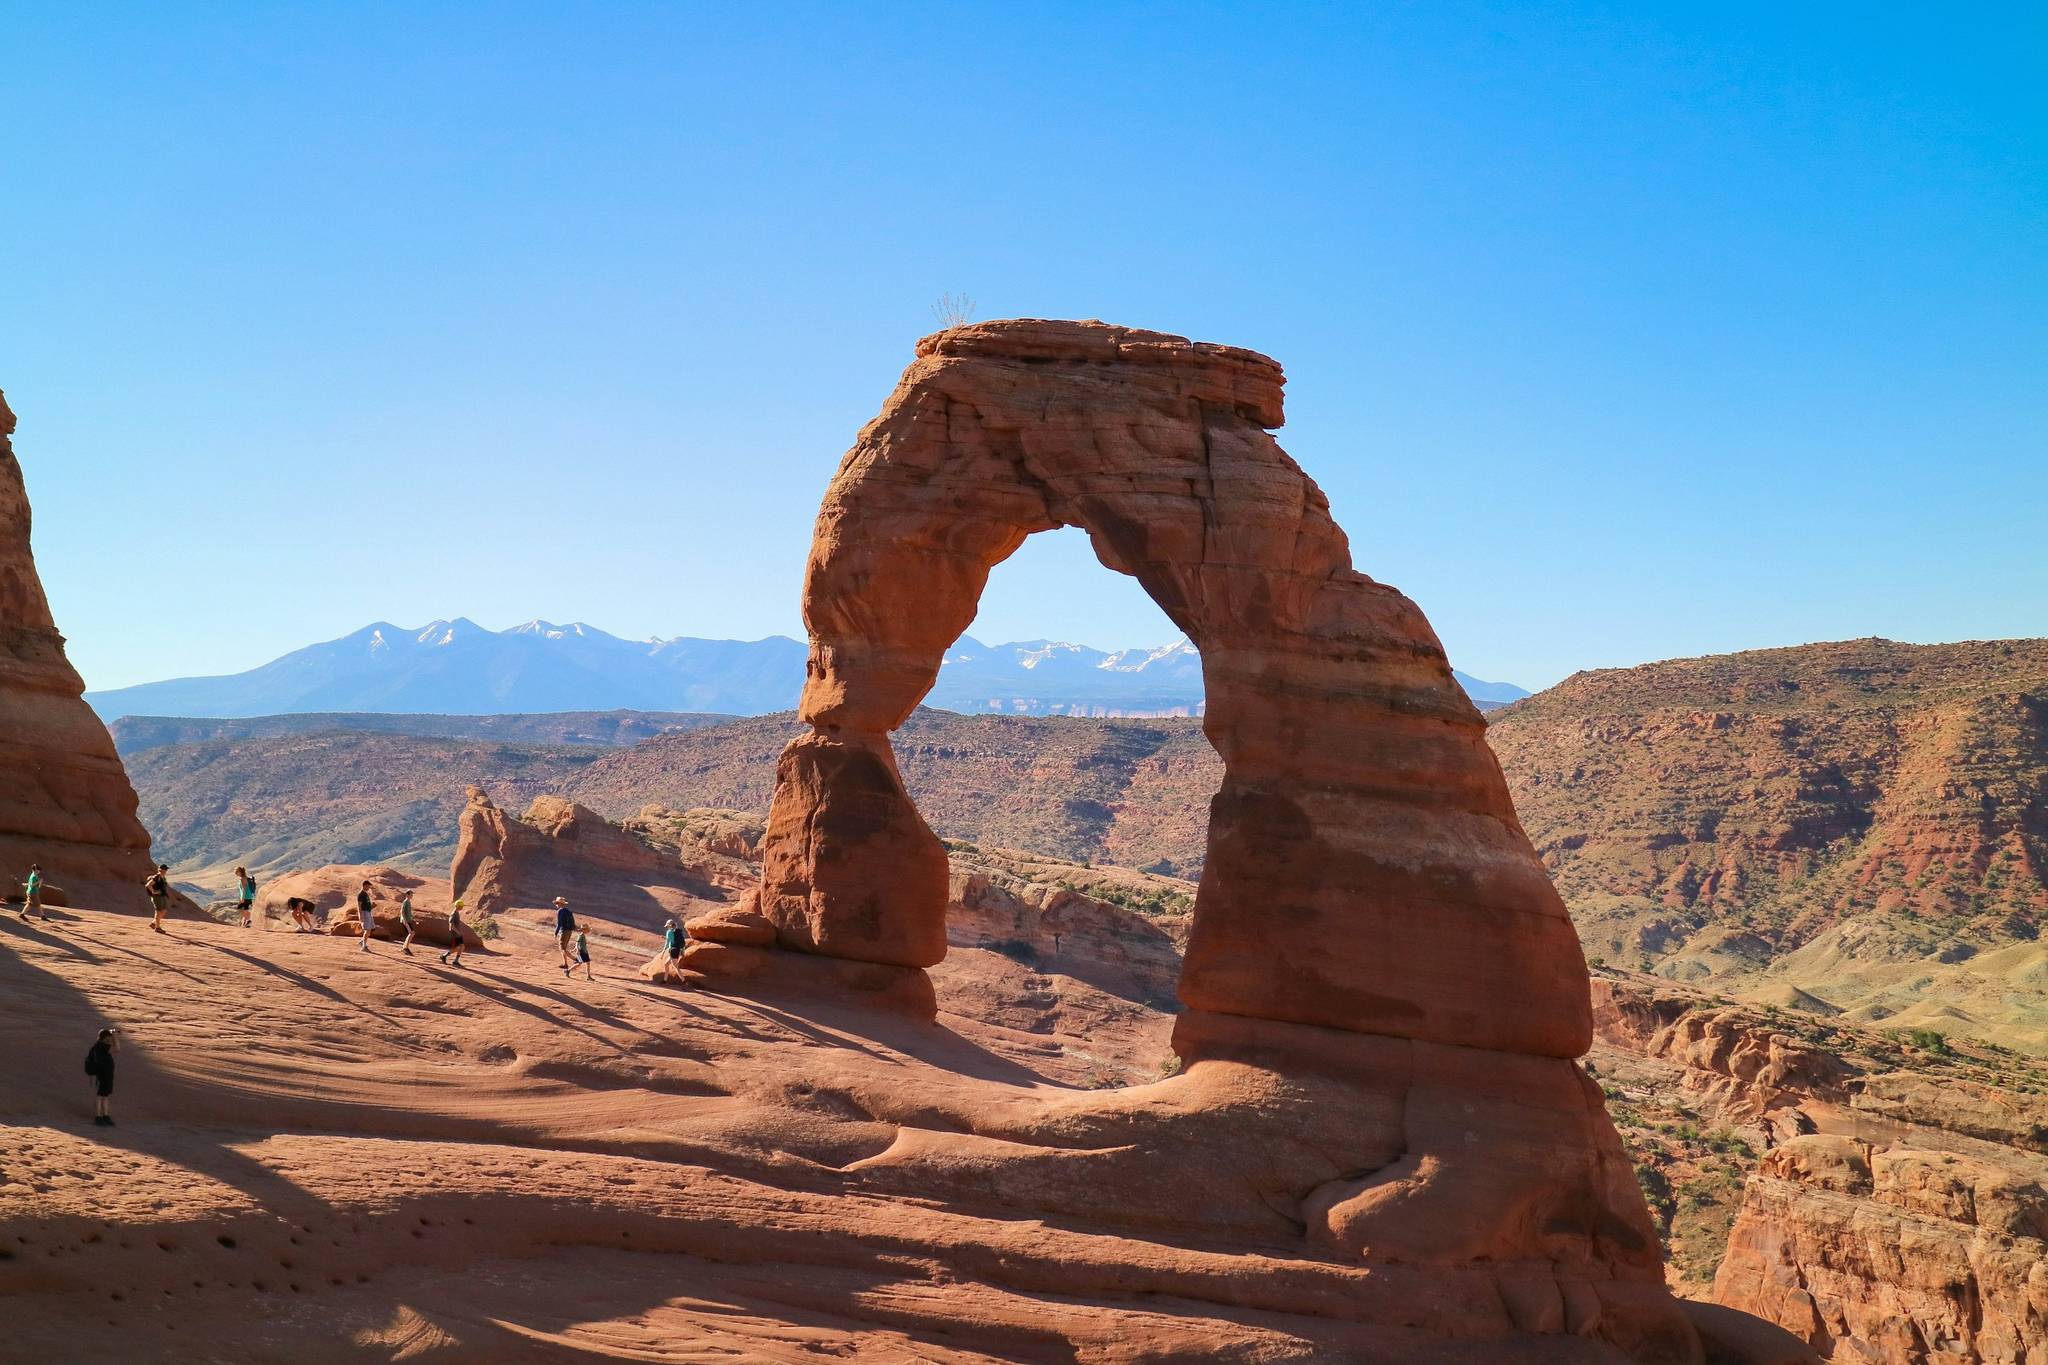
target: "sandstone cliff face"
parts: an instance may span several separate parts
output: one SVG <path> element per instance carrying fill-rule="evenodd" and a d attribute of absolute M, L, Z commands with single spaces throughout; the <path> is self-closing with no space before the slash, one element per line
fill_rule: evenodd
<path fill-rule="evenodd" d="M 1496 715 L 1490 733 L 1524 821 L 1596 956 L 1685 979 L 1749 981 L 1756 996 L 1840 1008 L 1853 1021 L 1886 1021 L 2048 1045 L 2048 1023 L 2008 1007 L 2014 985 L 2048 965 L 2038 932 L 2048 904 L 2048 640 L 1921 646 L 1864 640 L 1687 660 L 1582 674 Z"/>
<path fill-rule="evenodd" d="M 150 873 L 149 836 L 136 818 L 137 800 L 105 727 L 82 699 L 83 682 L 69 664 L 35 568 L 30 545 L 31 517 L 22 475 L 10 441 L 17 421 L 0 395 L 0 878 L 19 880 L 35 861 L 79 903 L 102 908 L 147 909 L 139 884 Z"/>
<path fill-rule="evenodd" d="M 1281 1241 L 1294 1257 L 1366 1265 L 1418 1296 L 1407 1308 L 1364 1307 L 1369 1323 L 1486 1340 L 1502 1362 L 1576 1344 L 1646 1362 L 1700 1360 L 1700 1331 L 1664 1290 L 1655 1235 L 1598 1090 L 1572 1062 L 1592 1038 L 1586 971 L 1569 918 L 1522 832 L 1479 720 L 1415 604 L 1355 570 L 1321 493 L 1266 432 L 1281 423 L 1280 368 L 1254 353 L 1091 323 L 1018 321 L 956 328 L 931 337 L 840 467 L 821 506 L 803 596 L 811 647 L 800 734 L 779 757 L 757 893 L 695 926 L 689 965 L 715 983 L 804 994 L 864 990 L 909 1009 L 947 946 L 948 858 L 907 794 L 890 738 L 933 684 L 943 651 L 971 621 L 988 571 L 1033 532 L 1082 526 L 1106 566 L 1134 576 L 1201 651 L 1209 702 L 1203 728 L 1224 763 L 1186 945 L 1174 1045 L 1185 1071 L 1148 1087 L 1010 1106 L 969 1131 L 923 1131 L 849 1167 L 869 1189 L 1162 1229 L 1186 1226 L 1189 1181 L 1203 1190 L 1203 1235 Z"/>
<path fill-rule="evenodd" d="M 1795 1138 L 1768 1154 L 1750 1184 L 1716 1283 L 1717 1301 L 1776 1322 L 1836 1359 L 1915 1365 L 1940 1362 L 2030 1365 L 2048 1358 L 2048 1160 L 1919 1129 L 1891 1140 L 1820 1134 Z"/>
<path fill-rule="evenodd" d="M 1772 1320 L 1832 1359 L 1919 1365 L 2027 1365 L 2048 1359 L 2048 1265 L 2043 1259 L 2048 1193 L 2048 1066 L 2005 1050 L 1964 1043 L 1902 1043 L 1897 1036 L 1792 1012 L 1737 1004 L 1647 977 L 1607 973 L 1595 983 L 1596 1065 L 1648 1188 L 1653 1189 L 1679 1289 Z"/>

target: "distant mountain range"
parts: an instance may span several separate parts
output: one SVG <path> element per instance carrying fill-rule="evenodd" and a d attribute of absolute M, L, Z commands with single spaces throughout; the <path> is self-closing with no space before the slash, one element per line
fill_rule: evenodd
<path fill-rule="evenodd" d="M 806 646 L 782 635 L 751 641 L 686 638 L 628 641 L 581 623 L 559 625 L 537 620 L 496 633 L 458 618 L 408 630 L 380 622 L 336 640 L 301 648 L 253 670 L 231 675 L 176 679 L 87 694 L 87 699 L 107 721 L 127 716 L 246 717 L 315 712 L 491 714 L 622 710 L 759 715 L 794 707 L 803 683 Z M 1153 716 L 1201 714 L 1204 694 L 1199 653 L 1186 639 L 1158 648 L 1108 652 L 1046 639 L 990 645 L 963 636 L 946 655 L 928 706 L 970 714 Z M 1524 689 L 1458 674 L 1458 680 L 1479 707 L 1489 710 L 1528 695 Z"/>

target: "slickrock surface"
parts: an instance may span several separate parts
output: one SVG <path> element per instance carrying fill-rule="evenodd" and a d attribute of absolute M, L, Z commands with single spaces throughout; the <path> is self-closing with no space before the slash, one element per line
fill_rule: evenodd
<path fill-rule="evenodd" d="M 2048 640 L 2018 640 L 1923 646 L 1864 639 L 1587 672 L 1494 715 L 1490 733 L 1526 827 L 1572 909 L 1591 955 L 1684 980 L 1715 980 L 1745 996 L 1893 1026 L 1927 1027 L 2048 1050 L 2048 1012 L 2039 1007 L 2048 959 L 2040 934 L 2048 903 Z"/>
<path fill-rule="evenodd" d="M 690 965 L 714 981 L 792 999 L 822 989 L 870 989 L 898 1008 L 915 1008 L 915 982 L 947 953 L 947 854 L 908 796 L 889 740 L 933 683 L 943 651 L 971 621 L 989 569 L 1037 530 L 1084 526 L 1106 565 L 1134 575 L 1203 654 L 1209 702 L 1203 728 L 1225 762 L 1181 976 L 1174 1045 L 1186 1071 L 1153 1086 L 1017 1109 L 995 1124 L 903 1134 L 858 1164 L 876 1187 L 959 1202 L 994 1196 L 1050 1218 L 1114 1217 L 1137 1229 L 1173 1221 L 1191 1177 L 1205 1192 L 1205 1225 L 1246 1238 L 1285 1233 L 1305 1250 L 1396 1280 L 1422 1271 L 1466 1306 L 1446 1335 L 1489 1335 L 1503 1323 L 1532 1334 L 1597 1339 L 1639 1361 L 1699 1360 L 1696 1328 L 1665 1291 L 1649 1217 L 1596 1089 L 1572 1062 L 1592 1038 L 1586 971 L 1570 921 L 1522 832 L 1483 731 L 1420 611 L 1402 595 L 1357 573 L 1319 490 L 1266 433 L 1281 422 L 1279 366 L 1253 353 L 1093 323 L 1018 321 L 959 327 L 926 339 L 889 401 L 841 464 L 820 509 L 803 597 L 812 646 L 799 735 L 779 757 L 757 895 L 693 928 Z M 1390 1327 L 1414 1321 L 1383 1302 L 1362 1311 Z M 731 942 L 767 924 L 776 949 Z M 1102 1144 L 1097 1160 L 1076 1160 L 1073 1143 Z"/>
<path fill-rule="evenodd" d="M 8 1351 L 28 1359 L 301 1364 L 422 1359 L 461 1365 L 590 1360 L 1137 1361 L 1602 1362 L 1627 1358 L 1593 1339 L 1528 1336 L 1482 1276 L 1424 1265 L 1373 1268 L 1305 1245 L 1284 1199 L 1316 1156 L 1320 1093 L 1244 1065 L 1198 1063 L 1199 1100 L 1230 1117 L 1285 1110 L 1303 1137 L 1280 1143 L 1259 1129 L 1229 1147 L 1174 1148 L 1180 1177 L 1164 1185 L 1119 1179 L 1133 1155 L 1121 1135 L 1085 1119 L 1096 1093 L 1051 1079 L 975 1020 L 949 1015 L 927 1025 L 822 1000 L 787 1005 L 637 983 L 632 952 L 599 940 L 597 982 L 564 982 L 537 938 L 474 956 L 463 971 L 333 939 L 179 921 L 161 938 L 137 918 L 78 909 L 45 926 L 1 918 L 0 1105 L 0 1287 Z M 877 1157 L 938 1135 L 1038 1152 L 1040 1167 L 999 1181 L 908 1182 Z M 80 1057 L 103 1021 L 124 1029 L 114 1129 L 94 1129 Z M 1195 1095 L 1179 1080 L 1110 1093 L 1157 1114 L 1161 1140 Z M 1075 1208 L 1049 1217 L 1046 1192 L 1066 1191 Z"/>
<path fill-rule="evenodd" d="M 140 884 L 151 870 L 149 836 L 136 817 L 137 799 L 104 725 L 82 699 L 83 683 L 68 661 L 35 567 L 31 547 L 31 516 L 20 466 L 11 447 L 16 418 L 0 394 L 0 875 L 11 889 L 37 860 L 52 881 L 62 883 L 73 898 L 103 906 L 147 910 Z"/>

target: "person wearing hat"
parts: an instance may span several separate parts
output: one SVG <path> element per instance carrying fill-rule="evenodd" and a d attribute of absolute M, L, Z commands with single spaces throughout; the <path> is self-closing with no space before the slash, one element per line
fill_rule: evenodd
<path fill-rule="evenodd" d="M 170 888 L 168 877 L 168 865 L 160 862 L 153 873 L 143 882 L 152 906 L 152 929 L 160 934 L 166 932 L 163 927 L 163 919 L 168 907 Z"/>
<path fill-rule="evenodd" d="M 554 899 L 556 936 L 561 953 L 561 968 L 566 976 L 573 969 L 572 951 L 576 929 L 576 922 L 566 897 L 558 896 Z"/>
<path fill-rule="evenodd" d="M 99 1031 L 97 1040 L 89 1051 L 84 1064 L 85 1072 L 93 1079 L 95 1094 L 95 1114 L 94 1123 L 98 1126 L 114 1126 L 110 1111 L 110 1101 L 115 1075 L 115 1055 L 118 1039 L 117 1030 L 110 1026 Z"/>

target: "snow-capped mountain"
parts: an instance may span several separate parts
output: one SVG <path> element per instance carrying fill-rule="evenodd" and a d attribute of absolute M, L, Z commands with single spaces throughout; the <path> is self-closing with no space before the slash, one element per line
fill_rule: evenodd
<path fill-rule="evenodd" d="M 582 623 L 531 622 L 496 632 L 461 617 L 408 630 L 381 621 L 336 640 L 301 648 L 256 669 L 233 675 L 178 679 L 86 694 L 108 721 L 127 715 L 231 717 L 317 712 L 492 714 L 630 709 L 758 714 L 793 708 L 803 681 L 806 646 L 782 635 L 751 641 L 680 638 L 628 641 Z M 1107 652 L 1069 643 L 1040 640 L 987 645 L 964 635 L 946 655 L 927 705 L 969 713 L 1123 715 L 1196 715 L 1202 711 L 1203 684 L 1199 654 L 1185 638 L 1161 647 Z M 1458 676 L 1482 709 L 1527 695 L 1522 689 Z"/>

